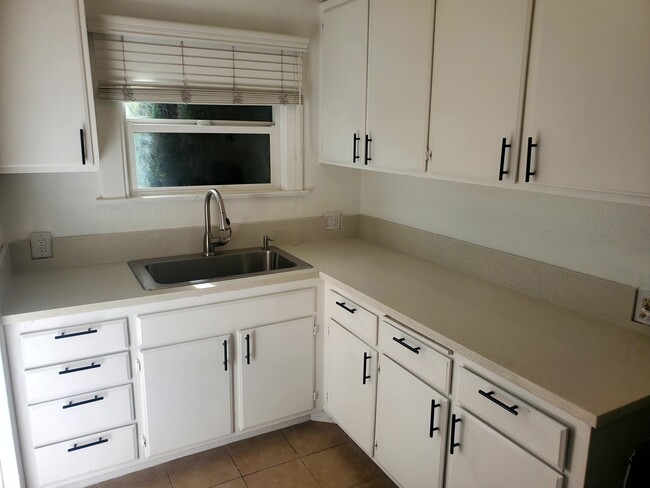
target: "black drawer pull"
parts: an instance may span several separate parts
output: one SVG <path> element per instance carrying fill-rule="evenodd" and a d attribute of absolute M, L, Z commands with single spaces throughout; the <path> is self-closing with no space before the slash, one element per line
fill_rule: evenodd
<path fill-rule="evenodd" d="M 495 392 L 491 391 L 486 393 L 485 391 L 478 389 L 478 393 L 512 414 L 516 416 L 518 415 L 517 409 L 518 405 L 509 406 L 500 401 L 493 396 Z"/>
<path fill-rule="evenodd" d="M 87 330 L 78 332 L 70 333 L 62 332 L 61 334 L 54 337 L 55 340 L 63 339 L 80 336 L 97 333 L 99 331 L 96 329 L 88 328 Z"/>
<path fill-rule="evenodd" d="M 536 171 L 531 171 L 532 148 L 537 148 L 538 144 L 532 142 L 532 137 L 528 137 L 527 150 L 526 166 L 526 170 L 525 181 L 528 182 L 530 181 L 530 177 L 536 175 Z"/>
<path fill-rule="evenodd" d="M 72 452 L 91 447 L 109 442 L 107 441 L 109 440 L 104 438 L 100 437 L 97 441 L 87 444 L 83 445 L 79 445 L 79 446 L 75 443 L 73 447 L 68 449 L 68 452 Z"/>
<path fill-rule="evenodd" d="M 511 144 L 507 144 L 506 142 L 506 138 L 502 138 L 501 151 L 500 164 L 499 177 L 499 181 L 503 181 L 503 176 L 509 174 L 509 170 L 505 170 L 504 168 L 505 164 L 505 158 L 506 148 L 511 148 L 512 146 Z"/>
<path fill-rule="evenodd" d="M 91 365 L 82 367 L 76 368 L 71 369 L 67 367 L 63 371 L 59 371 L 59 375 L 74 373 L 92 369 L 99 368 L 101 367 L 101 364 L 96 363 L 92 362 Z"/>
<path fill-rule="evenodd" d="M 355 133 L 353 136 L 353 163 L 355 163 L 360 157 L 358 153 L 358 144 L 357 144 L 360 140 L 362 138 Z"/>
<path fill-rule="evenodd" d="M 94 395 L 96 396 L 92 399 L 77 402 L 73 403 L 71 400 L 68 404 L 62 406 L 62 409 L 67 409 L 76 407 L 96 402 L 106 399 L 102 396 Z"/>
<path fill-rule="evenodd" d="M 245 357 L 247 365 L 250 365 L 250 358 L 251 360 L 250 351 L 250 334 L 247 334 L 245 338 L 246 344 L 246 353 Z"/>
<path fill-rule="evenodd" d="M 365 160 L 364 164 L 367 165 L 369 161 L 372 161 L 372 159 L 369 155 L 370 149 L 370 143 L 374 140 L 371 138 L 366 134 L 365 137 L 365 154 L 364 156 Z"/>
<path fill-rule="evenodd" d="M 461 418 L 458 417 L 454 414 L 452 414 L 451 436 L 450 441 L 450 455 L 453 455 L 456 447 L 460 447 L 460 443 L 456 443 L 455 430 L 456 424 L 461 422 Z"/>
<path fill-rule="evenodd" d="M 80 135 L 81 155 L 82 165 L 86 165 L 86 152 L 85 143 L 84 130 L 82 127 L 80 130 Z"/>
<path fill-rule="evenodd" d="M 412 352 L 419 355 L 421 347 L 420 346 L 414 347 L 411 346 L 405 343 L 406 338 L 405 337 L 401 338 L 393 337 L 393 340 L 398 343 Z"/>
<path fill-rule="evenodd" d="M 224 367 L 224 371 L 228 371 L 228 344 L 227 340 L 224 340 L 223 343 L 224 355 L 224 359 L 223 363 Z"/>
<path fill-rule="evenodd" d="M 357 311 L 356 310 L 355 308 L 348 308 L 345 303 L 346 302 L 338 302 L 337 300 L 336 304 L 350 313 L 353 314 Z"/>
<path fill-rule="evenodd" d="M 362 384 L 365 385 L 368 379 L 369 380 L 371 376 L 367 374 L 367 362 L 371 357 L 371 355 L 370 355 L 365 352 L 364 351 L 363 366 L 363 377 Z"/>
<path fill-rule="evenodd" d="M 435 410 L 440 407 L 442 406 L 442 404 L 436 403 L 435 399 L 431 399 L 431 411 L 430 418 L 429 437 L 432 439 L 435 431 L 439 431 L 439 427 L 434 427 L 435 421 Z"/>

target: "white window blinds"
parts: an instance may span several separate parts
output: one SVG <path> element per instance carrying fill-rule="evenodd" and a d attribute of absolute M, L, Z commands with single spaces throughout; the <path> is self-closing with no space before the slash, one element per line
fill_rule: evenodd
<path fill-rule="evenodd" d="M 108 100 L 211 104 L 302 104 L 303 56 L 307 47 L 307 39 L 287 36 L 173 23 L 111 17 L 89 20 L 88 27 L 92 33 L 93 57 L 93 74 L 100 98 Z"/>

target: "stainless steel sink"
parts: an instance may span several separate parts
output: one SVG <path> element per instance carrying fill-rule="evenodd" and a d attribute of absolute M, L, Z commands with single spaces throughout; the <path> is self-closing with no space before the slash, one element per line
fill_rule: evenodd
<path fill-rule="evenodd" d="M 128 264 L 143 288 L 147 290 L 151 290 L 188 285 L 194 285 L 237 278 L 269 274 L 311 268 L 309 264 L 275 247 L 271 247 L 268 251 L 259 248 L 224 251 L 205 257 L 199 254 L 132 261 Z"/>

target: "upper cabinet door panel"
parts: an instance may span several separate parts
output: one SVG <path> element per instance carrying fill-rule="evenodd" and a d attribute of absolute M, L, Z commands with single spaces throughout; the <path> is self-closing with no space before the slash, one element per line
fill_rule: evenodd
<path fill-rule="evenodd" d="M 321 101 L 320 105 L 321 117 L 321 161 L 340 163 L 362 163 L 363 157 L 358 151 L 362 150 L 361 144 L 355 137 L 363 138 L 365 130 L 368 9 L 368 0 L 352 0 L 335 4 L 323 11 L 322 18 L 321 79 Z M 354 149 L 360 157 L 354 161 Z"/>
<path fill-rule="evenodd" d="M 493 181 L 498 180 L 503 138 L 511 147 L 504 150 L 504 170 L 509 172 L 503 179 L 513 180 L 515 171 L 507 171 L 516 165 L 517 157 L 516 146 L 525 72 L 526 50 L 529 27 L 530 0 L 496 0 L 488 2 L 477 2 L 470 0 L 437 0 L 436 10 L 430 147 L 432 151 L 430 170 L 435 174 Z"/>
<path fill-rule="evenodd" d="M 538 147 L 532 150 L 531 170 L 537 173 L 531 180 L 537 184 L 557 187 L 596 190 L 625 194 L 650 195 L 650 3 L 646 0 L 628 0 L 621 2 L 606 0 L 537 0 L 535 9 L 521 156 L 522 172 L 526 169 L 527 138 L 531 136 Z"/>
<path fill-rule="evenodd" d="M 0 173 L 89 171 L 98 169 L 93 164 L 93 139 L 89 111 L 94 110 L 88 100 L 84 59 L 87 59 L 87 47 L 86 32 L 81 23 L 78 0 L 3 0 L 0 4 L 0 64 L 2 68 L 0 127 Z M 85 157 L 82 162 L 81 133 L 84 129 Z"/>
<path fill-rule="evenodd" d="M 372 140 L 369 151 L 371 160 L 369 164 L 375 167 L 423 173 L 426 169 L 426 159 L 428 128 L 434 8 L 434 0 L 372 0 L 370 6 L 370 25 L 369 40 L 367 133 Z"/>

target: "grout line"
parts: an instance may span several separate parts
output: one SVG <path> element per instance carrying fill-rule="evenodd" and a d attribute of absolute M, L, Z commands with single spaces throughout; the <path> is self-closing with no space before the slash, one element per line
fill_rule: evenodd
<path fill-rule="evenodd" d="M 174 484 L 168 471 L 167 466 L 168 463 L 164 463 L 163 466 L 165 470 L 169 483 L 169 485 L 172 487 L 170 488 L 174 488 Z"/>

